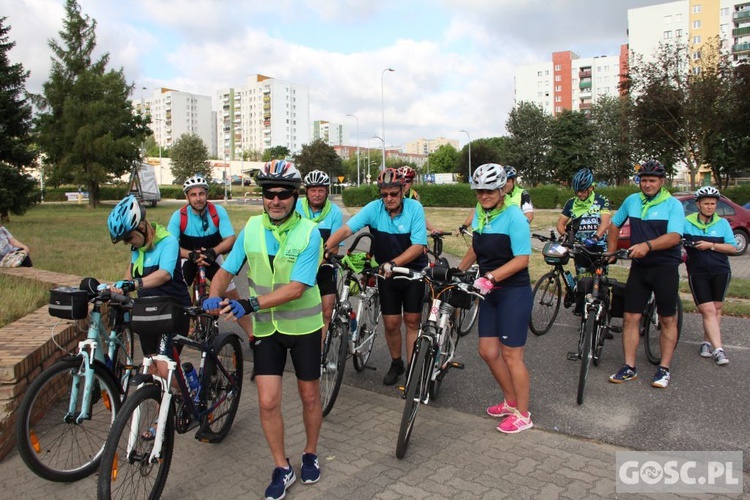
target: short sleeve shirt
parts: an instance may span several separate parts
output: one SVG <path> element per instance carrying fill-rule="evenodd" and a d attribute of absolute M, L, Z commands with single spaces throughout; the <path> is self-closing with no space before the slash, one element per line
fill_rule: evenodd
<path fill-rule="evenodd" d="M 574 210 L 574 205 L 577 197 L 570 198 L 565 204 L 561 214 L 570 219 L 579 219 L 579 223 L 578 230 L 575 235 L 576 241 L 582 242 L 595 234 L 601 224 L 602 214 L 607 214 L 611 213 L 610 204 L 609 200 L 603 196 L 595 193 L 592 200 L 583 211 L 579 209 Z"/>
<path fill-rule="evenodd" d="M 4 257 L 8 253 L 15 250 L 14 246 L 10 244 L 10 239 L 13 239 L 12 235 L 4 226 L 0 226 L 0 258 Z"/>
<path fill-rule="evenodd" d="M 324 219 L 317 222 L 319 232 L 325 244 L 330 235 L 337 231 L 343 224 L 343 218 L 341 210 L 337 205 L 332 203 L 329 212 Z M 310 214 L 305 213 L 302 200 L 298 199 L 296 206 L 296 211 L 304 218 L 308 218 L 312 220 L 320 215 L 320 211 L 316 212 L 310 206 Z"/>
<path fill-rule="evenodd" d="M 203 247 L 210 248 L 217 245 L 221 240 L 236 235 L 232 226 L 231 221 L 225 208 L 220 205 L 214 205 L 219 219 L 219 227 L 215 225 L 207 207 L 202 215 L 197 214 L 192 208 L 188 206 L 187 211 L 187 224 L 184 232 L 180 233 L 180 227 L 181 217 L 180 210 L 175 211 L 170 219 L 167 229 L 171 234 L 177 238 L 183 248 L 198 248 Z M 207 222 L 204 230 L 204 219 Z M 192 244 L 185 244 L 186 240 Z"/>
<path fill-rule="evenodd" d="M 481 231 L 478 228 L 478 218 L 476 211 L 472 222 L 473 234 L 472 243 L 482 275 L 500 267 L 519 255 L 532 255 L 530 227 L 528 221 L 519 207 L 514 205 L 510 205 L 492 220 L 485 224 Z M 530 285 L 530 278 L 528 268 L 524 268 L 501 282 L 499 286 L 513 287 Z"/>
<path fill-rule="evenodd" d="M 143 278 L 159 270 L 167 271 L 171 277 L 169 281 L 155 288 L 142 289 L 138 291 L 138 297 L 153 296 L 173 296 L 179 298 L 185 306 L 190 306 L 190 297 L 183 279 L 179 261 L 179 245 L 176 238 L 170 234 L 161 240 L 150 250 L 144 253 L 143 272 L 139 274 L 133 273 L 133 265 L 137 261 L 139 252 L 131 251 L 131 273 L 134 278 Z"/>
<path fill-rule="evenodd" d="M 708 224 L 697 223 L 697 214 L 686 217 L 683 235 L 686 241 L 707 241 L 715 243 L 728 243 L 736 246 L 735 238 L 729 222 L 715 214 Z M 732 272 L 727 254 L 711 251 L 703 251 L 686 245 L 687 257 L 686 266 L 690 275 L 710 275 Z"/>

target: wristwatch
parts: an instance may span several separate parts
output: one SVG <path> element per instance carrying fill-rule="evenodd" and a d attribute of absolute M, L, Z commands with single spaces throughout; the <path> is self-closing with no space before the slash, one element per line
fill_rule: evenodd
<path fill-rule="evenodd" d="M 713 251 L 715 251 L 715 243 L 712 243 L 711 248 L 709 248 Z"/>
<path fill-rule="evenodd" d="M 496 280 L 494 276 L 491 272 L 487 272 L 484 277 L 493 283 L 493 284 L 496 283 Z"/>
<path fill-rule="evenodd" d="M 259 301 L 257 297 L 258 296 L 253 296 L 248 299 L 248 301 L 253 310 L 253 312 L 259 310 L 260 308 Z"/>
<path fill-rule="evenodd" d="M 652 245 L 650 241 L 647 241 L 645 242 L 649 249 L 650 252 L 652 249 Z"/>

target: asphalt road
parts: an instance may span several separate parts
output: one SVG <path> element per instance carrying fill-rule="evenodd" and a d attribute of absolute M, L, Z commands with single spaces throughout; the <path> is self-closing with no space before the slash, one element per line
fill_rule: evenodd
<path fill-rule="evenodd" d="M 640 450 L 701 450 L 744 451 L 743 469 L 750 472 L 750 429 L 747 424 L 747 411 L 750 406 L 750 397 L 744 385 L 750 378 L 750 320 L 728 317 L 723 319 L 722 336 L 730 363 L 720 368 L 712 360 L 699 357 L 698 350 L 702 337 L 701 315 L 686 313 L 682 335 L 672 366 L 672 379 L 667 389 L 655 389 L 649 385 L 655 369 L 648 362 L 640 345 L 636 364 L 640 374 L 637 380 L 619 385 L 608 383 L 608 376 L 617 371 L 623 362 L 620 333 L 605 344 L 600 365 L 589 372 L 584 404 L 576 405 L 579 363 L 566 360 L 566 352 L 576 350 L 578 318 L 563 308 L 551 331 L 540 338 L 529 332 L 526 357 L 531 377 L 531 410 L 534 423 L 539 428 Z M 482 415 L 487 406 L 497 403 L 503 396 L 477 352 L 476 325 L 473 331 L 459 342 L 456 359 L 464 363 L 466 369 L 451 371 L 444 380 L 439 400 L 430 402 L 432 406 L 451 408 L 462 412 Z M 351 385 L 398 398 L 401 392 L 395 387 L 382 386 L 382 379 L 389 367 L 389 357 L 381 328 L 369 364 L 376 369 L 357 373 L 350 362 L 347 366 L 342 391 Z M 237 278 L 239 291 L 247 290 L 245 270 Z"/>

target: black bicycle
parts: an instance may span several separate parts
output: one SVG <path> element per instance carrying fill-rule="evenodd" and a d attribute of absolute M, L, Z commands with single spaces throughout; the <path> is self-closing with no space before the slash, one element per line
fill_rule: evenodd
<path fill-rule="evenodd" d="M 529 322 L 529 329 L 536 335 L 542 335 L 548 332 L 554 323 L 559 313 L 560 305 L 562 300 L 565 308 L 571 307 L 575 301 L 575 293 L 576 279 L 571 272 L 563 268 L 569 262 L 570 254 L 565 247 L 560 245 L 562 241 L 555 237 L 554 231 L 550 231 L 550 237 L 537 234 L 531 234 L 535 238 L 546 243 L 542 251 L 545 262 L 552 266 L 552 270 L 546 273 L 539 278 L 534 286 L 532 299 L 533 303 L 532 313 Z M 563 300 L 563 289 L 565 293 Z"/>

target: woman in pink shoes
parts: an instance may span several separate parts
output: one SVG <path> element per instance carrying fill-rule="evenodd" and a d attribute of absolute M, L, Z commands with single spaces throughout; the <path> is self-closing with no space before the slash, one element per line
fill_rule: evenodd
<path fill-rule="evenodd" d="M 487 409 L 489 415 L 502 418 L 496 430 L 510 435 L 533 427 L 529 410 L 530 379 L 524 359 L 527 328 L 532 308 L 532 295 L 528 266 L 531 249 L 530 227 L 519 206 L 505 204 L 502 191 L 508 177 L 502 165 L 490 163 L 480 166 L 474 173 L 472 187 L 476 192 L 478 202 L 472 222 L 473 234 L 472 244 L 458 267 L 464 270 L 477 261 L 482 275 L 474 284 L 486 296 L 480 305 L 478 322 L 479 340 L 479 353 L 499 385 L 505 399 L 500 403 Z"/>

